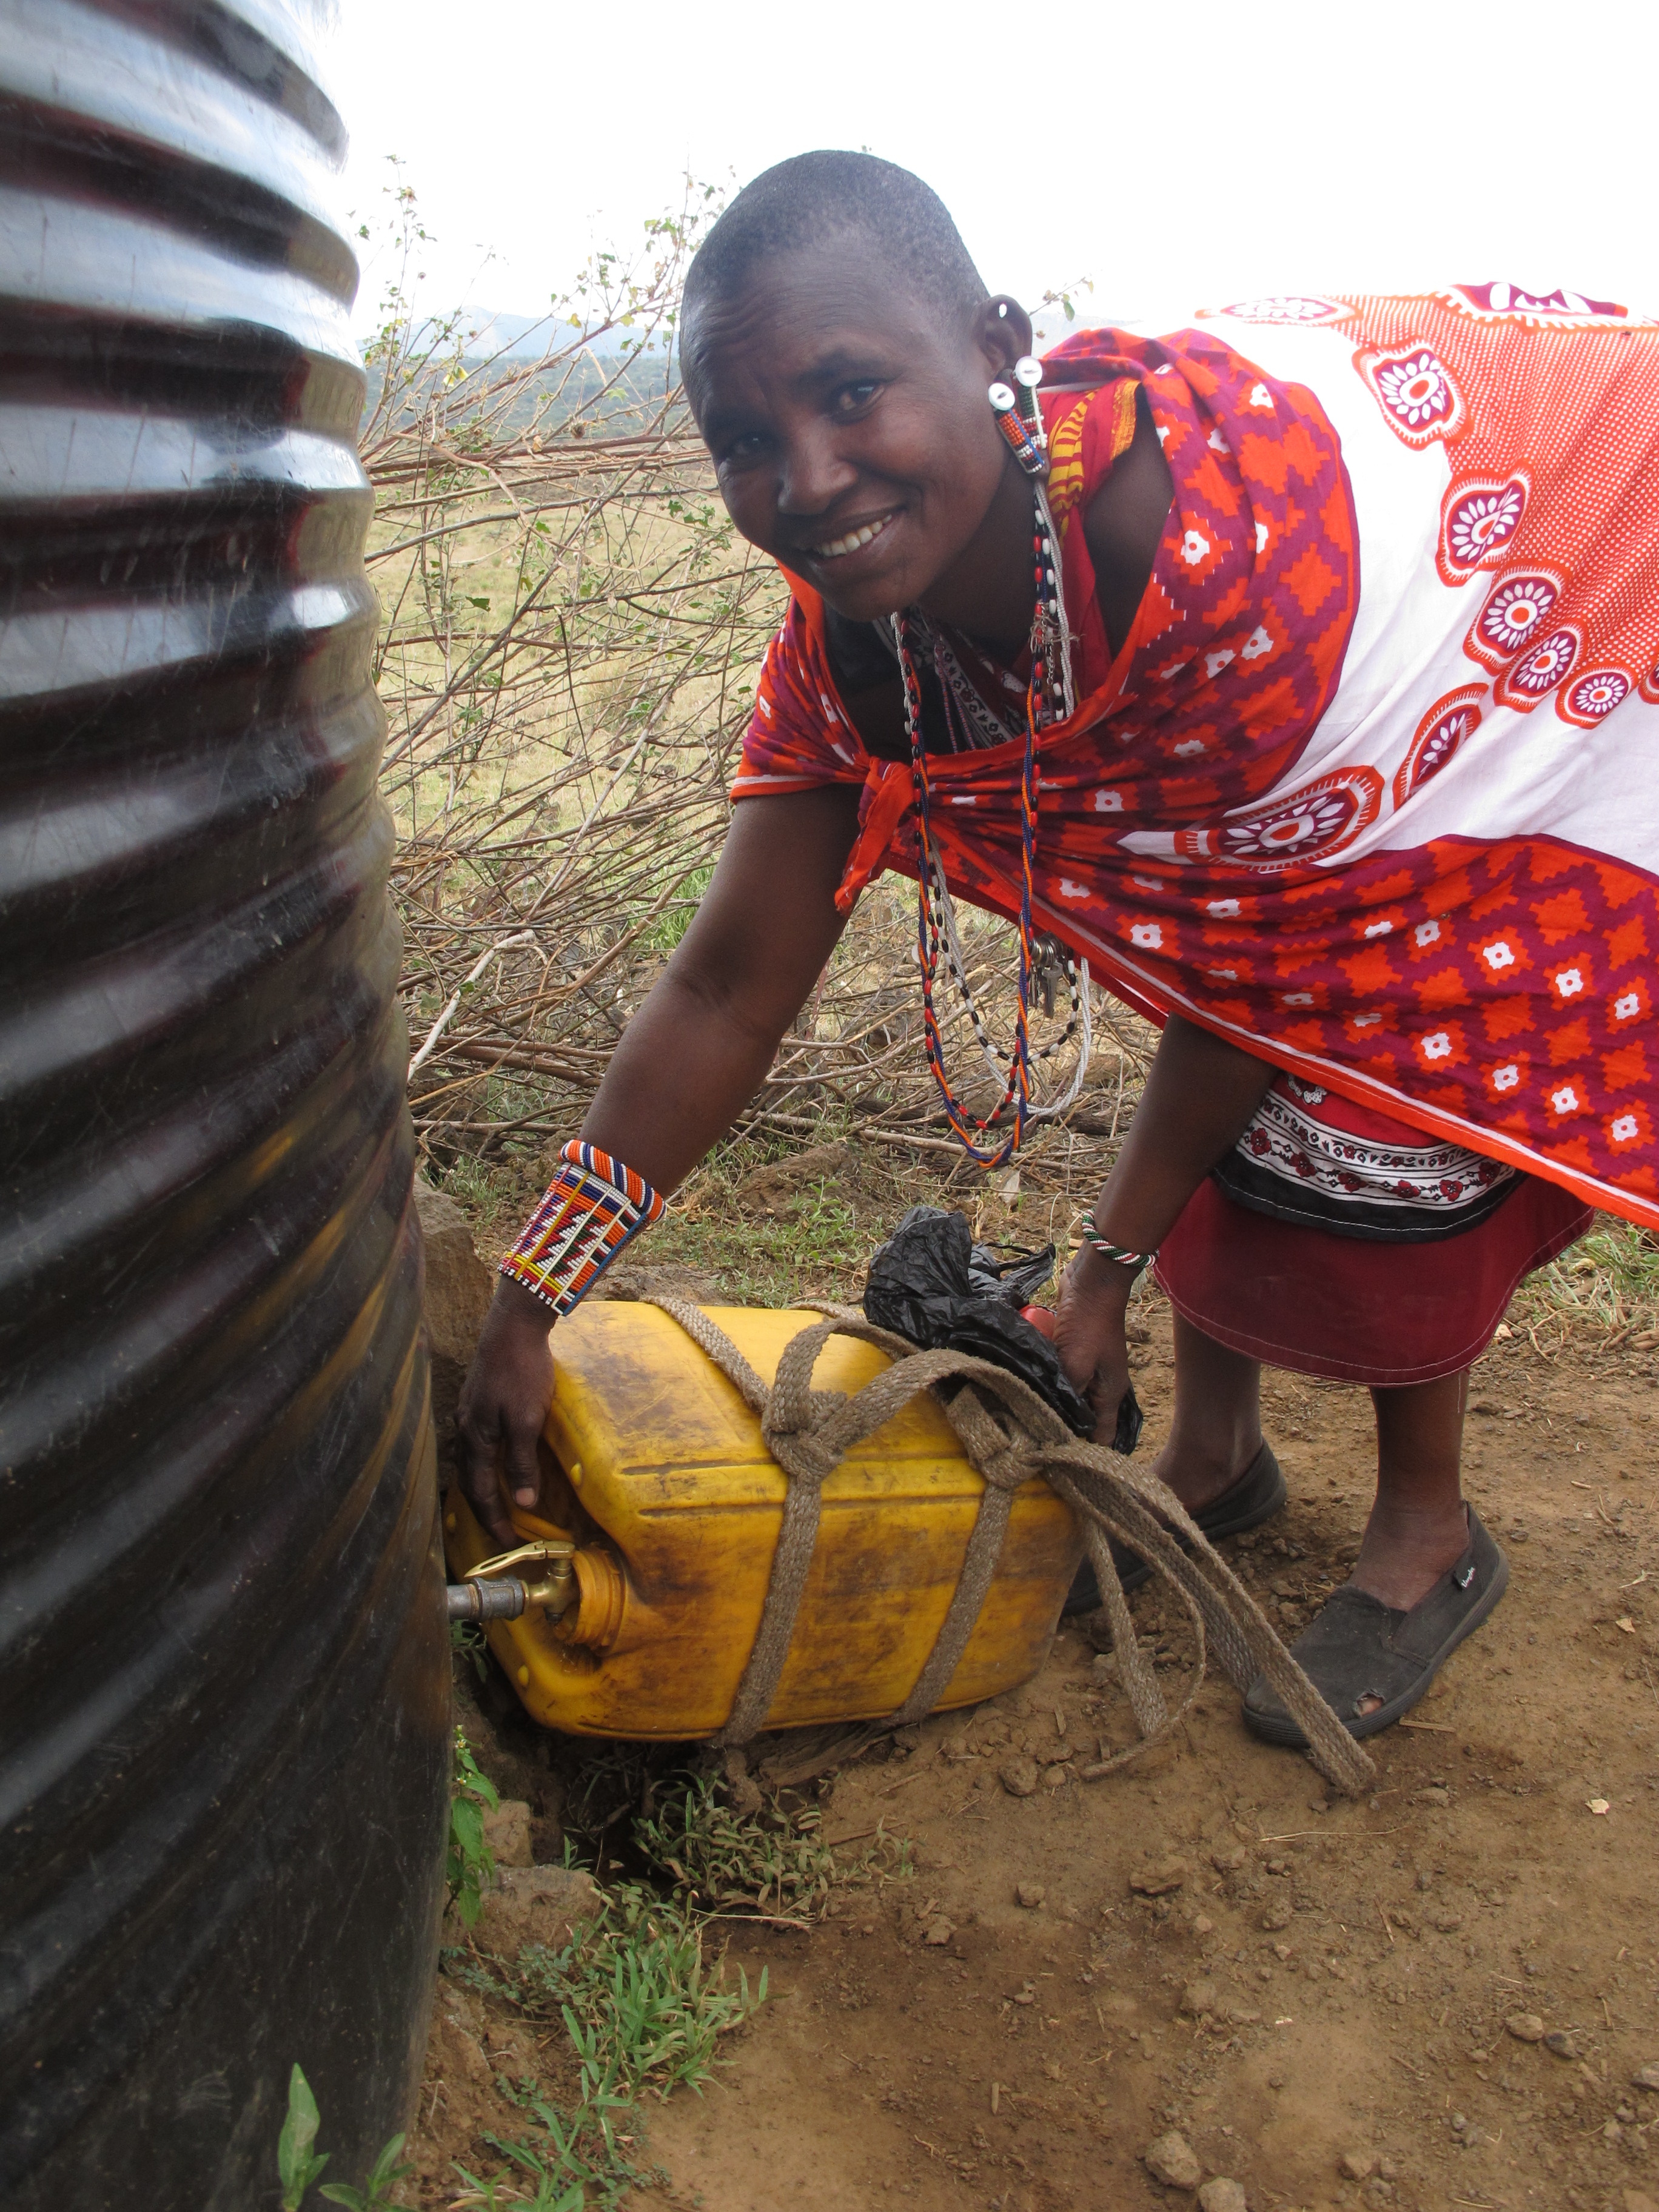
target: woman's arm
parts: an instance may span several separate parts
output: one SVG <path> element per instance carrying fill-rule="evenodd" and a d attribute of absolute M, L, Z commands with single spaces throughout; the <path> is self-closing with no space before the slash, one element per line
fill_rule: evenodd
<path fill-rule="evenodd" d="M 856 831 L 859 792 L 854 787 L 828 787 L 799 794 L 748 800 L 737 808 L 713 882 L 680 945 L 620 1041 L 580 1132 L 666 1194 L 728 1128 L 766 1077 L 781 1037 L 805 1000 L 845 926 L 833 900 Z M 487 1532 L 506 1549 L 516 1540 L 501 1494 L 503 1470 L 519 1504 L 533 1505 L 539 1489 L 536 1451 L 553 1391 L 550 1310 L 526 1288 L 501 1278 L 458 1408 L 462 1488 Z"/>
<path fill-rule="evenodd" d="M 1136 1252 L 1156 1249 L 1204 1178 L 1237 1140 L 1274 1077 L 1274 1068 L 1179 1016 L 1170 1016 L 1130 1129 L 1094 1210 L 1099 1236 Z M 1123 1319 L 1134 1276 L 1085 1244 L 1062 1279 L 1055 1341 L 1067 1374 L 1096 1408 L 1097 1441 L 1110 1443 L 1115 1431 L 1117 1410 L 1129 1382 Z"/>

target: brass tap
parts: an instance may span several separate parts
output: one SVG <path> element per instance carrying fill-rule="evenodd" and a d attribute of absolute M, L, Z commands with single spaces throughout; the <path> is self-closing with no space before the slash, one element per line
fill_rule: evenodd
<path fill-rule="evenodd" d="M 575 1600 L 579 1591 L 572 1563 L 576 1547 L 570 1540 L 538 1539 L 483 1560 L 467 1571 L 463 1580 L 470 1584 L 507 1576 L 524 1583 L 526 1605 L 540 1604 L 550 1620 L 558 1620 Z M 523 1570 L 544 1569 L 541 1579 L 532 1580 Z"/>

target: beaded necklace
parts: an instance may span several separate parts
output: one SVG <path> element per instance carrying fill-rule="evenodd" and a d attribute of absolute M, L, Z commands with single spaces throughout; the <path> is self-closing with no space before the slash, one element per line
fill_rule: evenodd
<path fill-rule="evenodd" d="M 1048 957 L 1032 931 L 1032 863 L 1037 830 L 1037 734 L 1073 711 L 1070 639 L 1055 557 L 1055 535 L 1042 480 L 1047 471 L 1046 441 L 1035 396 L 1042 366 L 1029 356 L 1016 365 L 1020 395 L 1000 382 L 988 393 L 999 426 L 1034 489 L 1032 553 L 1035 598 L 1023 716 L 1024 743 L 1020 787 L 1022 858 L 1017 1005 L 1012 1050 L 991 1042 L 970 992 L 951 896 L 930 827 L 928 764 L 922 729 L 921 688 L 911 641 L 922 619 L 908 609 L 890 617 L 901 676 L 921 855 L 918 874 L 918 960 L 921 975 L 925 1051 L 950 1123 L 970 1158 L 990 1168 L 1003 1164 L 1018 1150 L 1027 1123 L 1062 1111 L 1078 1095 L 1090 1053 L 1088 969 L 1064 956 L 1073 1009 L 1063 1036 L 1034 1054 L 1028 1033 L 1031 982 Z M 945 1068 L 933 992 L 942 949 L 990 1071 L 1004 1086 L 991 1112 L 977 1119 L 955 1095 Z M 977 734 L 994 717 L 951 653 L 930 636 L 946 703 L 947 729 L 954 702 L 968 745 L 1006 742 L 1015 732 Z M 1079 1066 L 1066 1095 L 1042 1106 L 1031 1103 L 1031 1064 L 1058 1049 L 1081 1026 Z M 994 1152 L 975 1142 L 1012 1105 L 1014 1125 Z"/>

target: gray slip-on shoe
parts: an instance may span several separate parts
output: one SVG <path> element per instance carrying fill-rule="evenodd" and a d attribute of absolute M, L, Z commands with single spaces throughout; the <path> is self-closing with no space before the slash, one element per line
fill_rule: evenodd
<path fill-rule="evenodd" d="M 1465 1504 L 1470 1540 L 1465 1553 L 1413 1609 L 1396 1611 L 1349 1583 L 1340 1587 L 1290 1650 L 1352 1735 L 1368 1738 L 1394 1723 L 1421 1700 L 1450 1653 L 1486 1620 L 1504 1595 L 1509 1577 L 1508 1562 L 1471 1505 Z M 1304 1733 L 1261 1675 L 1243 1698 L 1243 1718 L 1255 1734 L 1274 1743 L 1305 1749 Z M 1373 1695 L 1382 1702 L 1369 1713 L 1358 1710 Z"/>

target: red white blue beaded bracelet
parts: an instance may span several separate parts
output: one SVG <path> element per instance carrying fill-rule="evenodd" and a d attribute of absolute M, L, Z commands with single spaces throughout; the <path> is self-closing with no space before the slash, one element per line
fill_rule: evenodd
<path fill-rule="evenodd" d="M 501 1265 L 501 1273 L 531 1291 L 562 1317 L 571 1312 L 632 1237 L 660 1218 L 665 1204 L 659 1194 L 627 1165 L 597 1146 L 573 1139 L 562 1147 L 561 1170 Z"/>
<path fill-rule="evenodd" d="M 1142 1252 L 1132 1250 L 1102 1237 L 1097 1231 L 1092 1209 L 1087 1209 L 1082 1216 L 1079 1225 L 1085 1240 L 1101 1256 L 1137 1275 L 1157 1260 L 1157 1249 Z"/>

